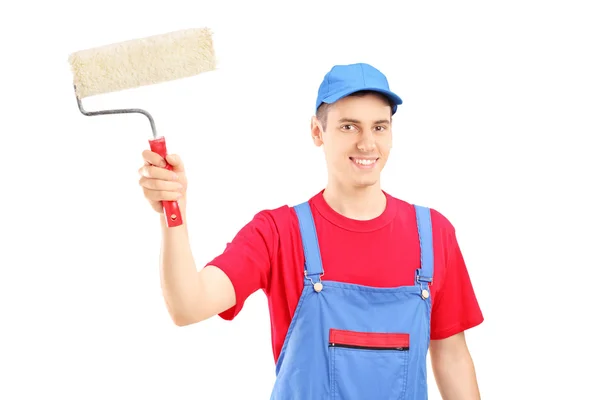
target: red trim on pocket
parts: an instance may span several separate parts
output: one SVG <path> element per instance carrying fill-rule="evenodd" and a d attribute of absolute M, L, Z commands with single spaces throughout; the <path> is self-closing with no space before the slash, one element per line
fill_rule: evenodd
<path fill-rule="evenodd" d="M 338 345 L 363 346 L 367 347 L 394 348 L 409 347 L 410 335 L 403 333 L 391 333 L 369 332 L 360 332 L 330 328 L 329 342 Z"/>

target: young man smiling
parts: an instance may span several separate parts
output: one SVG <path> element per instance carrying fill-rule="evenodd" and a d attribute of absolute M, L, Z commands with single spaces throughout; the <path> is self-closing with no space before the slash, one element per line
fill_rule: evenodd
<path fill-rule="evenodd" d="M 318 91 L 315 113 L 311 123 L 312 141 L 324 149 L 328 175 L 326 187 L 307 201 L 294 207 L 285 206 L 260 212 L 239 231 L 223 252 L 198 272 L 191 251 L 186 225 L 168 229 L 161 217 L 163 241 L 161 259 L 162 286 L 168 310 L 177 326 L 189 325 L 217 315 L 229 321 L 240 312 L 247 297 L 262 289 L 267 296 L 271 315 L 272 344 L 277 376 L 271 399 L 389 399 L 427 399 L 426 354 L 430 351 L 435 380 L 445 400 L 474 400 L 480 398 L 474 367 L 463 332 L 481 323 L 483 318 L 451 223 L 438 211 L 396 199 L 380 187 L 380 174 L 386 163 L 392 146 L 392 118 L 402 100 L 389 89 L 387 78 L 377 69 L 367 64 L 336 65 L 327 73 Z M 161 200 L 178 200 L 185 219 L 187 182 L 182 160 L 175 155 L 166 156 L 174 172 L 164 169 L 164 160 L 154 153 L 145 150 L 140 182 L 146 197 L 157 212 L 162 213 Z"/>

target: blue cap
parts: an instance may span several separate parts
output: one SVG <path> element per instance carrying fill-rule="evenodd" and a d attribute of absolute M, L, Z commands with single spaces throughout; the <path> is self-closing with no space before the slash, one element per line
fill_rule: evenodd
<path fill-rule="evenodd" d="M 402 99 L 390 90 L 386 76 L 381 71 L 368 64 L 360 63 L 345 65 L 336 65 L 326 74 L 319 88 L 316 104 L 316 110 L 323 103 L 333 103 L 355 92 L 366 90 L 378 92 L 384 95 L 391 101 L 392 107 L 392 115 L 397 111 L 397 105 L 402 104 Z"/>

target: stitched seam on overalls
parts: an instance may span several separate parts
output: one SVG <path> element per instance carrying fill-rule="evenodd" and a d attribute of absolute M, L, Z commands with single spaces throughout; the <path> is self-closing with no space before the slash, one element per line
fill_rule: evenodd
<path fill-rule="evenodd" d="M 285 357 L 285 352 L 287 349 L 291 335 L 298 319 L 297 317 L 304 302 L 305 297 L 302 292 L 295 311 L 289 328 L 285 338 L 284 339 L 284 344 L 280 353 L 279 359 L 283 356 Z M 281 361 L 283 364 L 283 360 L 278 359 L 277 364 Z"/>
<path fill-rule="evenodd" d="M 407 389 L 408 381 L 408 372 L 410 361 L 410 354 L 407 354 L 405 358 L 406 358 L 406 361 L 403 373 L 403 377 L 402 379 L 403 383 L 403 387 L 401 391 L 401 399 L 405 398 Z"/>
<path fill-rule="evenodd" d="M 332 400 L 335 400 L 336 394 L 336 378 L 335 380 L 336 375 L 334 371 L 335 371 L 335 357 L 336 353 L 337 353 L 335 348 L 332 348 L 331 354 L 332 360 L 332 366 L 330 374 L 331 378 L 331 390 Z"/>
<path fill-rule="evenodd" d="M 329 284 L 329 290 L 336 289 L 350 290 L 368 292 L 372 292 L 384 294 L 386 293 L 391 294 L 397 294 L 401 293 L 412 294 L 420 294 L 420 288 L 416 286 L 410 286 L 388 287 L 372 287 L 356 285 L 357 286 L 350 286 L 351 284 L 342 288 L 338 286 L 333 281 L 334 285 Z M 323 281 L 324 285 L 328 281 L 324 279 Z M 313 286 L 310 283 L 304 286 Z"/>

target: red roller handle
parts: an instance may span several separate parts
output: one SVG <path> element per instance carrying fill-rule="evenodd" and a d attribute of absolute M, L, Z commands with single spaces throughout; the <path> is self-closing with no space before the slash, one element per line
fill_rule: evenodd
<path fill-rule="evenodd" d="M 173 227 L 181 225 L 183 223 L 179 206 L 176 201 L 162 201 L 163 209 L 166 222 L 168 227 Z M 165 159 L 166 165 L 165 169 L 172 170 L 172 166 L 166 161 L 167 152 L 166 145 L 164 136 L 158 138 L 149 140 L 150 148 L 153 152 L 158 154 Z"/>

